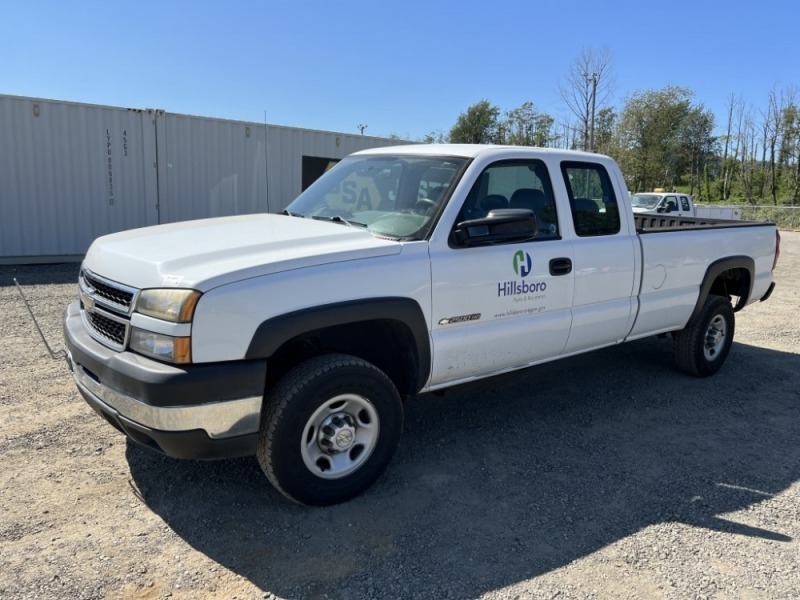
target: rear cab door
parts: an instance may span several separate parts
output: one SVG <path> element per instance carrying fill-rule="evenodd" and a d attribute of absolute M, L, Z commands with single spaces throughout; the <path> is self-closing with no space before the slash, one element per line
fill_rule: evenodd
<path fill-rule="evenodd" d="M 693 204 L 693 200 L 691 196 L 685 194 L 681 194 L 678 199 L 680 206 L 680 212 L 681 216 L 695 216 L 695 212 Z"/>
<path fill-rule="evenodd" d="M 641 269 L 641 252 L 636 234 L 632 211 L 626 200 L 627 196 L 621 174 L 615 163 L 606 157 L 586 154 L 560 161 L 559 191 L 568 199 L 570 211 L 565 233 L 571 240 L 574 263 L 574 288 L 571 329 L 565 350 L 567 354 L 621 342 L 632 328 L 638 304 L 637 295 Z"/>
<path fill-rule="evenodd" d="M 668 214 L 671 216 L 694 216 L 694 211 L 690 196 L 683 194 L 666 194 L 659 204 L 659 208 L 657 212 Z"/>

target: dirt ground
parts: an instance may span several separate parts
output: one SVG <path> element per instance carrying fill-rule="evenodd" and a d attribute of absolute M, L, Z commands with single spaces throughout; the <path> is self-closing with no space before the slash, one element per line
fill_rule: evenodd
<path fill-rule="evenodd" d="M 49 339 L 59 348 L 61 311 L 76 295 L 77 265 L 0 266 L 0 598 L 121 598 L 125 599 L 268 598 L 703 598 L 772 599 L 800 596 L 800 233 L 785 232 L 774 297 L 738 313 L 735 344 L 722 372 L 709 379 L 693 379 L 674 370 L 670 340 L 643 340 L 451 390 L 444 397 L 424 395 L 408 403 L 402 444 L 386 475 L 364 496 L 335 508 L 309 509 L 291 504 L 269 486 L 253 458 L 213 462 L 175 461 L 134 445 L 99 418 L 79 396 L 63 360 L 50 360 L 10 279 L 19 278 Z"/>

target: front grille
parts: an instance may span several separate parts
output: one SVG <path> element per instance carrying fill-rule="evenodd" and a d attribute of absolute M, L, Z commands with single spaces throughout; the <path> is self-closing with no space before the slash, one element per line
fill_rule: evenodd
<path fill-rule="evenodd" d="M 123 289 L 119 286 L 114 285 L 110 282 L 103 281 L 84 269 L 82 276 L 85 282 L 93 291 L 92 296 L 101 301 L 104 300 L 115 307 L 123 308 L 126 313 L 130 311 L 135 293 L 131 290 Z"/>
<path fill-rule="evenodd" d="M 127 327 L 125 323 L 118 322 L 97 312 L 86 312 L 86 316 L 89 324 L 95 333 L 116 345 L 120 347 L 124 347 L 126 339 Z"/>
<path fill-rule="evenodd" d="M 116 282 L 95 274 L 87 269 L 81 269 L 79 280 L 81 306 L 83 310 L 85 326 L 92 337 L 107 346 L 120 351 L 125 350 L 128 341 L 130 326 L 130 316 L 138 296 L 139 290 Z"/>

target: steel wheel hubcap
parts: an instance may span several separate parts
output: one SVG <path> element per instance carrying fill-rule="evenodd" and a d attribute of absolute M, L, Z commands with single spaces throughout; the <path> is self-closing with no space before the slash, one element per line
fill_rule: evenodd
<path fill-rule="evenodd" d="M 326 479 L 337 479 L 350 474 L 362 466 L 369 458 L 377 443 L 379 431 L 379 418 L 374 405 L 366 398 L 353 394 L 343 394 L 327 400 L 311 415 L 304 428 L 301 443 L 301 454 L 306 468 L 318 477 Z"/>
<path fill-rule="evenodd" d="M 343 452 L 352 447 L 356 439 L 357 430 L 352 416 L 344 412 L 337 412 L 325 419 L 320 426 L 318 434 L 318 441 L 320 446 L 327 449 L 330 452 Z"/>
<path fill-rule="evenodd" d="M 704 354 L 706 359 L 710 361 L 715 360 L 719 355 L 725 343 L 727 328 L 726 321 L 722 315 L 716 315 L 710 322 L 705 335 L 704 346 Z"/>

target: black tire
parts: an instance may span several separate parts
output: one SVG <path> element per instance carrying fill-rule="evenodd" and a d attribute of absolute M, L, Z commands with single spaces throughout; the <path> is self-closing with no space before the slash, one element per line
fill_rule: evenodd
<path fill-rule="evenodd" d="M 330 354 L 315 357 L 303 362 L 287 373 L 267 395 L 262 412 L 257 454 L 258 462 L 269 480 L 279 491 L 292 500 L 301 504 L 323 506 L 344 502 L 360 494 L 372 485 L 386 469 L 398 446 L 403 424 L 403 408 L 398 392 L 390 379 L 371 363 L 349 355 Z"/>
<path fill-rule="evenodd" d="M 699 313 L 689 322 L 685 328 L 675 334 L 675 357 L 678 368 L 688 374 L 703 377 L 712 375 L 722 367 L 730 350 L 734 338 L 735 324 L 734 312 L 728 299 L 717 295 L 709 295 Z"/>

